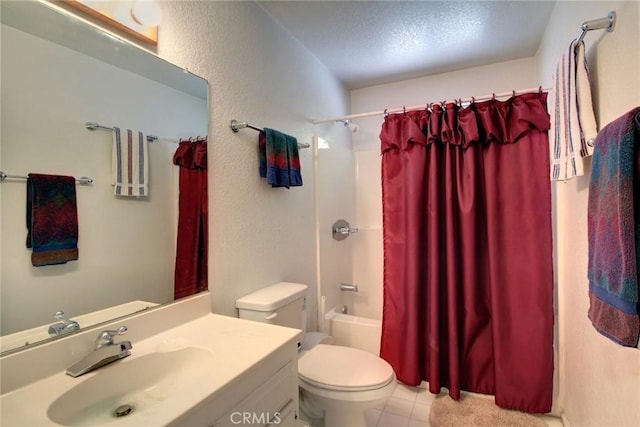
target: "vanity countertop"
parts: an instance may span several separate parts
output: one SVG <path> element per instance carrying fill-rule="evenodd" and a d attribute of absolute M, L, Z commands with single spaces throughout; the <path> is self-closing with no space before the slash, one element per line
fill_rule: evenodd
<path fill-rule="evenodd" d="M 206 314 L 195 319 L 139 341 L 132 341 L 132 355 L 119 361 L 77 378 L 72 378 L 61 371 L 0 396 L 0 404 L 2 411 L 0 425 L 5 426 L 28 426 L 54 425 L 47 413 L 51 404 L 60 396 L 83 381 L 87 381 L 100 374 L 108 382 L 110 369 L 117 369 L 116 365 L 131 363 L 144 356 L 155 352 L 166 353 L 186 348 L 206 349 L 211 355 L 212 367 L 203 368 L 201 377 L 173 394 L 162 403 L 128 418 L 119 418 L 113 426 L 167 425 L 176 420 L 204 401 L 209 400 L 243 374 L 288 343 L 294 349 L 299 330 L 275 326 L 214 314 Z"/>

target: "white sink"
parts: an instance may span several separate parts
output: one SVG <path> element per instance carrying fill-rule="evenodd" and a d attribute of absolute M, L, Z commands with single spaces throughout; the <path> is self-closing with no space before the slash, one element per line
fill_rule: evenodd
<path fill-rule="evenodd" d="M 210 297 L 206 295 L 142 313 L 127 320 L 128 333 L 125 338 L 131 341 L 133 348 L 130 356 L 76 378 L 65 374 L 65 370 L 92 351 L 97 330 L 81 331 L 66 338 L 0 357 L 0 385 L 4 386 L 0 399 L 0 426 L 7 427 L 95 426 L 122 427 L 161 426 L 176 427 L 213 425 L 220 420 L 230 421 L 227 412 L 262 383 L 254 380 L 267 371 L 273 373 L 284 365 L 282 357 L 286 352 L 288 360 L 298 360 L 294 344 L 300 331 L 210 313 Z M 127 416 L 115 417 L 114 412 L 125 403 L 135 408 Z M 104 327 L 116 330 L 121 325 L 115 322 Z M 295 392 L 296 379 L 294 366 L 292 383 Z M 195 310 L 195 317 L 188 319 Z M 33 370 L 40 374 L 34 377 Z"/>
<path fill-rule="evenodd" d="M 184 392 L 185 388 L 194 383 L 214 367 L 215 358 L 209 350 L 195 347 L 186 347 L 177 350 L 165 352 L 154 352 L 129 360 L 125 359 L 98 370 L 93 376 L 71 388 L 51 403 L 47 411 L 48 418 L 54 423 L 66 426 L 95 426 L 132 418 L 178 393 Z M 116 412 L 129 414 L 117 416 Z"/>

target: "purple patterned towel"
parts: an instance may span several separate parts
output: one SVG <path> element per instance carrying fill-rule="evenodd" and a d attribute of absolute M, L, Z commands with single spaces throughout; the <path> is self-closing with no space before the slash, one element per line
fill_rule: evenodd
<path fill-rule="evenodd" d="M 597 331 L 623 346 L 637 347 L 640 335 L 640 322 L 638 301 L 639 285 L 638 276 L 640 261 L 640 172 L 638 166 L 640 159 L 636 145 L 640 143 L 640 107 L 637 107 L 614 121 L 601 130 L 596 138 L 592 164 L 588 206 L 588 232 L 589 254 L 588 273 L 590 306 L 588 315 Z"/>
<path fill-rule="evenodd" d="M 27 182 L 27 199 L 26 216 L 28 233 L 26 244 L 27 248 L 32 248 L 32 266 L 40 266 L 61 264 L 78 259 L 78 224 L 75 185 L 75 178 L 68 176 L 63 176 L 36 174 L 29 174 Z"/>

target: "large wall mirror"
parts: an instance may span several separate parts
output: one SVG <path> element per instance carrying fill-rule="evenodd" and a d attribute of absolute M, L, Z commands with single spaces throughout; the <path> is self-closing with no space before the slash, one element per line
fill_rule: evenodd
<path fill-rule="evenodd" d="M 1 339 L 3 353 L 57 337 L 48 332 L 49 326 L 58 322 L 53 315 L 60 310 L 84 327 L 171 302 L 174 298 L 174 273 L 178 207 L 178 167 L 171 161 L 180 139 L 206 135 L 208 113 L 206 81 L 140 48 L 111 35 L 48 3 L 2 1 L 1 111 L 0 170 L 11 176 L 0 183 Z M 31 263 L 31 250 L 26 247 L 26 178 L 29 172 L 92 178 L 92 185 L 76 187 L 79 239 L 79 259 L 65 264 L 34 267 Z M 112 183 L 112 130 L 86 130 L 85 122 L 95 122 L 103 126 L 137 130 L 158 138 L 149 144 L 149 196 L 142 198 L 115 198 Z"/>

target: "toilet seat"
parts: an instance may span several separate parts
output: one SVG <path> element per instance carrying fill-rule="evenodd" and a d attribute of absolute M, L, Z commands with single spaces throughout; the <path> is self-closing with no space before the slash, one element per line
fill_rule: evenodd
<path fill-rule="evenodd" d="M 300 380 L 318 388 L 341 391 L 363 391 L 379 389 L 389 384 L 395 377 L 393 370 L 387 362 L 380 358 L 362 350 L 349 347 L 319 344 L 302 354 L 298 362 L 298 371 Z"/>

